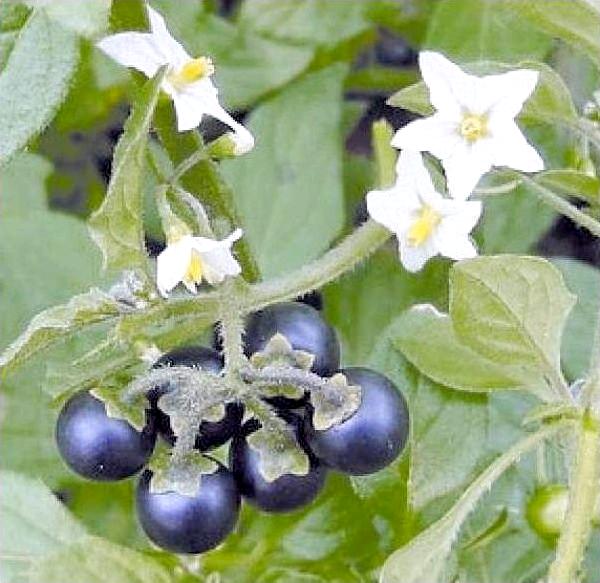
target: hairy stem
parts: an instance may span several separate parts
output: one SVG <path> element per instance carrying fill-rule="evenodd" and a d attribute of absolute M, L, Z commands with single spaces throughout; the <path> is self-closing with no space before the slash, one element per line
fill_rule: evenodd
<path fill-rule="evenodd" d="M 222 340 L 223 348 L 223 354 L 225 362 L 225 377 L 229 379 L 237 379 L 238 371 L 248 363 L 247 359 L 243 351 L 244 317 L 240 309 L 241 300 L 241 292 L 239 284 L 234 280 L 229 280 L 223 286 L 222 301 L 220 305 L 219 313 L 220 323 L 219 332 Z"/>
<path fill-rule="evenodd" d="M 600 473 L 599 457 L 600 453 L 600 425 L 598 420 L 589 413 L 585 414 L 579 426 L 577 454 L 571 480 L 569 504 L 565 520 L 558 543 L 555 560 L 550 567 L 548 578 L 548 583 L 571 583 L 577 579 L 576 575 L 584 555 L 591 530 L 591 523 L 597 496 Z"/>
<path fill-rule="evenodd" d="M 307 390 L 319 390 L 328 387 L 329 380 L 309 371 L 290 367 L 278 366 L 269 366 L 259 369 L 248 366 L 240 370 L 240 375 L 244 381 L 259 385 L 272 386 L 277 386 L 290 385 Z"/>
<path fill-rule="evenodd" d="M 577 224 L 586 229 L 594 235 L 600 238 L 600 222 L 580 210 L 566 200 L 547 188 L 539 184 L 535 180 L 524 174 L 518 173 L 523 183 L 528 185 L 531 189 L 543 202 L 547 204 L 559 213 L 567 217 Z"/>

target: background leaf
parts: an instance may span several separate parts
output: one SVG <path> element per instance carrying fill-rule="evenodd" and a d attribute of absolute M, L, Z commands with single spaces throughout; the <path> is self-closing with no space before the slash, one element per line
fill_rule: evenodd
<path fill-rule="evenodd" d="M 339 101 L 346 69 L 343 65 L 336 65 L 302 78 L 253 112 L 248 125 L 258 139 L 255 149 L 244 157 L 229 163 L 225 169 L 225 176 L 232 185 L 241 213 L 246 234 L 264 276 L 270 276 L 296 268 L 324 251 L 342 227 L 343 215 L 341 153 L 341 109 Z"/>
<path fill-rule="evenodd" d="M 86 0 L 83 2 L 74 2 L 71 0 L 26 0 L 26 4 L 33 8 L 43 9 L 44 11 L 56 24 L 72 30 L 83 36 L 90 37 L 96 36 L 106 31 L 111 4 L 111 0 Z"/>
<path fill-rule="evenodd" d="M 479 257 L 454 264 L 450 277 L 450 313 L 456 334 L 468 346 L 499 364 L 518 365 L 539 370 L 555 384 L 560 377 L 560 348 L 562 332 L 569 312 L 574 304 L 574 297 L 567 289 L 558 271 L 548 262 L 538 258 L 510 256 Z M 549 391 L 547 398 L 553 397 Z"/>
<path fill-rule="evenodd" d="M 147 266 L 147 258 L 144 241 L 142 208 L 143 210 L 141 182 L 149 129 L 158 99 L 162 77 L 165 71 L 161 71 L 144 85 L 134 106 L 133 111 L 124 128 L 124 132 L 115 150 L 111 178 L 106 196 L 101 206 L 89 219 L 90 233 L 103 252 L 105 268 L 114 270 L 140 268 L 143 272 Z"/>
<path fill-rule="evenodd" d="M 36 10 L 29 17 L 16 40 L 5 66 L 0 73 L 0 139 L 0 166 L 47 125 L 66 95 L 70 80 L 75 71 L 79 56 L 77 37 L 71 32 L 51 20 L 43 10 Z"/>
<path fill-rule="evenodd" d="M 496 0 L 440 0 L 432 14 L 424 44 L 424 48 L 440 51 L 448 57 L 463 60 L 489 59 L 509 62 L 524 59 L 542 59 L 550 47 L 550 39 L 536 30 L 532 30 L 530 24 L 522 20 L 519 15 L 508 9 Z"/>

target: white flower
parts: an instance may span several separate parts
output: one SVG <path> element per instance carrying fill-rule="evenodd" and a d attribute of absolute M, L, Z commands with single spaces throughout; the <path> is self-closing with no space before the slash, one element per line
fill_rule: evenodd
<path fill-rule="evenodd" d="M 428 259 L 439 254 L 456 260 L 474 257 L 477 253 L 469 234 L 476 224 L 481 214 L 481 201 L 462 201 L 446 198 L 436 192 L 420 153 L 405 150 L 400 153 L 397 165 L 397 182 L 388 190 L 369 192 L 366 197 L 368 212 L 373 219 L 397 235 L 399 247 L 400 259 L 407 271 L 415 272 L 421 269 Z"/>
<path fill-rule="evenodd" d="M 538 80 L 538 72 L 533 70 L 516 70 L 502 74 L 479 77 L 467 74 L 439 53 L 425 51 L 419 54 L 419 62 L 424 82 L 428 86 L 431 103 L 436 110 L 435 114 L 427 118 L 414 121 L 397 131 L 392 141 L 393 147 L 429 152 L 442 161 L 446 174 L 449 192 L 453 197 L 465 200 L 473 191 L 482 175 L 495 166 L 504 166 L 527 172 L 535 172 L 544 169 L 544 163 L 537 151 L 530 145 L 515 122 L 515 118 L 534 89 Z"/>
<path fill-rule="evenodd" d="M 236 153 L 242 154 L 252 149 L 254 145 L 254 138 L 248 130 L 231 117 L 219 103 L 217 90 L 210 78 L 215 71 L 210 59 L 206 57 L 192 58 L 178 41 L 171 36 L 161 15 L 149 6 L 147 8 L 151 29 L 149 33 L 125 32 L 106 37 L 98 42 L 98 47 L 109 56 L 121 64 L 139 70 L 149 78 L 153 77 L 162 66 L 168 65 L 168 71 L 161 87 L 173 100 L 176 112 L 179 131 L 186 131 L 198 126 L 205 113 L 223 122 L 234 130 L 232 137 L 236 145 Z"/>
<path fill-rule="evenodd" d="M 242 235 L 242 229 L 236 229 L 231 235 L 220 241 L 208 238 L 186 235 L 167 245 L 166 249 L 161 252 L 157 258 L 157 287 L 162 296 L 166 297 L 181 281 L 191 293 L 196 293 L 196 286 L 201 283 L 203 279 L 212 285 L 220 283 L 228 276 L 238 276 L 241 271 L 240 265 L 231 253 L 231 247 Z"/>

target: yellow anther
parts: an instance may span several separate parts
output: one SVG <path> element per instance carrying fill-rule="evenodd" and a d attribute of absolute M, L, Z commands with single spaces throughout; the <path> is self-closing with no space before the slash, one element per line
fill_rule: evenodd
<path fill-rule="evenodd" d="M 192 251 L 190 262 L 185 276 L 185 280 L 192 283 L 201 283 L 202 279 L 203 271 L 203 266 L 200 254 L 196 251 Z"/>
<path fill-rule="evenodd" d="M 474 142 L 483 137 L 487 134 L 487 119 L 484 115 L 470 114 L 465 114 L 460 125 L 460 133 L 463 138 L 470 142 Z"/>
<path fill-rule="evenodd" d="M 434 230 L 441 220 L 441 215 L 436 211 L 426 204 L 419 211 L 408 232 L 408 243 L 413 246 L 420 246 L 430 237 Z"/>
<path fill-rule="evenodd" d="M 175 85 L 184 85 L 192 83 L 206 77 L 213 75 L 215 70 L 211 59 L 207 57 L 199 57 L 188 62 L 178 71 L 170 75 L 170 81 Z"/>

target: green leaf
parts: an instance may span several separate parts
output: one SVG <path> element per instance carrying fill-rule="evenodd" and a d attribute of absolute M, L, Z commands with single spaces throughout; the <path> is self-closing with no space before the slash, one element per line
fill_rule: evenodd
<path fill-rule="evenodd" d="M 255 149 L 242 158 L 229 162 L 225 168 L 226 175 L 233 187 L 243 221 L 246 235 L 264 276 L 270 276 L 290 270 L 321 254 L 341 229 L 343 222 L 343 200 L 341 154 L 342 148 L 340 99 L 346 66 L 336 65 L 304 77 L 255 110 L 250 119 L 249 126 L 258 139 Z"/>
<path fill-rule="evenodd" d="M 0 214 L 0 266 L 0 285 L 4 309 L 0 321 L 0 349 L 4 349 L 22 331 L 33 316 L 49 306 L 66 302 L 71 295 L 79 293 L 98 283 L 100 257 L 87 232 L 85 225 L 79 220 L 48 209 L 46 202 L 45 182 L 51 171 L 50 165 L 40 157 L 31 155 L 18 155 L 0 171 L 0 183 L 2 187 L 2 210 Z M 0 460 L 2 467 L 21 470 L 27 473 L 40 474 L 51 481 L 67 472 L 65 466 L 59 461 L 54 440 L 54 415 L 51 411 L 49 400 L 40 390 L 44 374 L 42 363 L 25 367 L 15 375 L 1 381 L 3 415 L 0 421 Z M 45 362 L 60 363 L 63 371 L 69 370 L 75 354 L 83 348 L 81 340 L 69 340 L 57 355 L 54 351 L 45 358 Z"/>
<path fill-rule="evenodd" d="M 512 192 L 507 194 L 486 197 L 483 216 L 478 229 L 481 243 L 479 250 L 483 254 L 511 253 L 520 254 L 531 252 L 542 236 L 551 226 L 556 217 L 555 211 L 541 201 L 538 197 L 531 193 L 526 185 L 521 185 Z"/>
<path fill-rule="evenodd" d="M 84 539 L 66 547 L 60 551 L 39 561 L 34 564 L 30 574 L 30 583 L 64 583 L 77 574 L 81 581 L 89 583 L 171 583 L 173 579 L 167 569 L 158 561 L 133 550 L 109 542 L 97 537 L 89 536 Z"/>
<path fill-rule="evenodd" d="M 343 346 L 342 355 L 346 364 L 364 363 L 372 352 L 374 346 L 390 322 L 414 303 L 430 302 L 443 309 L 447 301 L 448 262 L 433 260 L 418 274 L 412 274 L 403 269 L 399 261 L 396 245 L 391 244 L 386 248 L 381 250 L 351 273 L 324 288 L 324 304 L 327 320 L 335 327 Z"/>
<path fill-rule="evenodd" d="M 0 74 L 0 155 L 0 166 L 17 151 L 22 148 L 47 125 L 66 95 L 71 78 L 75 72 L 79 56 L 77 37 L 71 32 L 52 21 L 42 9 L 33 12 L 21 30 L 6 64 Z"/>
<path fill-rule="evenodd" d="M 26 0 L 26 4 L 32 8 L 36 8 L 43 9 L 46 14 L 54 21 L 55 25 L 60 25 L 86 37 L 93 37 L 105 32 L 107 28 L 110 9 L 111 4 L 111 0 L 86 0 L 83 2 L 74 2 L 71 0 Z"/>
<path fill-rule="evenodd" d="M 550 47 L 550 39 L 545 35 L 532 29 L 529 23 L 525 22 L 516 14 L 496 0 L 442 0 L 437 3 L 436 8 L 430 19 L 424 46 L 429 49 L 440 51 L 450 58 L 469 60 L 490 59 L 506 61 L 536 58 L 541 60 Z"/>
<path fill-rule="evenodd" d="M 566 376 L 572 381 L 584 377 L 589 366 L 595 328 L 600 308 L 600 271 L 592 266 L 572 259 L 557 259 L 552 262 L 561 271 L 569 289 L 577 295 L 577 301 L 567 323 L 562 342 L 562 363 Z"/>
<path fill-rule="evenodd" d="M 503 0 L 503 4 L 514 12 L 518 19 L 522 19 L 528 25 L 539 29 L 554 37 L 561 39 L 581 51 L 594 61 L 600 68 L 600 36 L 598 32 L 600 28 L 600 6 L 585 0 L 571 0 L 567 2 L 556 1 L 550 5 L 544 0 Z"/>
<path fill-rule="evenodd" d="M 497 390 L 519 390 L 531 388 L 532 378 L 527 376 L 521 368 L 504 365 L 500 365 L 464 345 L 455 334 L 450 317 L 437 311 L 430 305 L 419 305 L 406 312 L 396 320 L 398 333 L 392 340 L 393 344 L 402 351 L 406 358 L 424 374 L 436 382 L 451 388 L 467 391 L 482 392 Z M 539 383 L 541 379 L 534 379 Z"/>
<path fill-rule="evenodd" d="M 435 583 L 446 580 L 446 561 L 462 525 L 483 495 L 487 493 L 497 479 L 511 466 L 520 460 L 522 456 L 537 446 L 546 439 L 555 435 L 559 430 L 564 429 L 564 425 L 558 424 L 542 429 L 518 442 L 497 458 L 471 483 L 456 503 L 443 517 L 413 539 L 407 544 L 396 551 L 385 561 L 380 577 L 380 583 L 420 583 L 424 581 Z"/>
<path fill-rule="evenodd" d="M 450 314 L 457 337 L 468 346 L 494 362 L 503 365 L 522 366 L 529 370 L 538 371 L 550 382 L 545 397 L 551 401 L 553 391 L 559 390 L 562 383 L 560 368 L 560 350 L 561 338 L 567 317 L 576 300 L 568 290 L 558 270 L 545 260 L 531 257 L 505 256 L 490 257 L 481 257 L 456 263 L 450 273 Z"/>
<path fill-rule="evenodd" d="M 20 4 L 15 4 L 4 2 L 0 2 L 0 70 L 3 68 L 7 60 L 21 29 L 27 20 L 30 11 L 24 6 Z"/>
<path fill-rule="evenodd" d="M 596 176 L 570 169 L 562 170 L 550 170 L 535 175 L 535 180 L 547 188 L 566 197 L 573 196 L 584 200 L 591 204 L 600 205 L 600 179 Z"/>
<path fill-rule="evenodd" d="M 120 311 L 118 302 L 110 295 L 97 288 L 93 288 L 88 292 L 71 298 L 67 304 L 56 306 L 43 311 L 35 316 L 21 335 L 0 354 L 0 370 L 6 371 L 8 367 L 13 368 L 59 340 L 72 335 L 83 328 L 90 325 L 118 315 Z"/>
<path fill-rule="evenodd" d="M 105 269 L 132 269 L 137 268 L 144 272 L 147 267 L 147 257 L 144 244 L 143 221 L 142 211 L 143 207 L 141 182 L 149 130 L 155 108 L 159 97 L 161 81 L 165 71 L 161 70 L 156 76 L 145 84 L 141 91 L 115 150 L 111 177 L 107 193 L 102 205 L 89 219 L 89 223 L 91 235 L 103 252 Z"/>
<path fill-rule="evenodd" d="M 208 55 L 213 58 L 216 65 L 215 79 L 224 103 L 231 108 L 244 109 L 298 77 L 311 63 L 314 53 L 312 47 L 295 45 L 258 34 L 249 26 L 233 23 L 208 12 L 205 2 L 173 2 L 169 0 L 160 0 L 153 3 L 165 17 L 175 37 L 182 41 L 191 55 Z"/>
<path fill-rule="evenodd" d="M 358 35 L 370 27 L 365 18 L 365 11 L 368 4 L 360 1 L 334 2 L 327 0 L 252 0 L 243 4 L 240 16 L 240 24 L 266 36 L 293 43 L 322 46 L 331 46 Z"/>
<path fill-rule="evenodd" d="M 465 65 L 464 69 L 472 74 L 483 75 L 500 73 L 521 68 L 527 68 L 540 71 L 540 76 L 536 89 L 532 95 L 525 103 L 519 117 L 521 121 L 536 123 L 572 122 L 576 121 L 577 114 L 568 89 L 558 74 L 546 64 L 533 61 L 524 61 L 513 65 L 491 62 L 482 62 Z M 396 107 L 401 107 L 422 115 L 430 115 L 433 111 L 428 96 L 428 91 L 423 81 L 401 90 L 390 97 L 387 103 Z"/>
<path fill-rule="evenodd" d="M 58 550 L 85 537 L 86 531 L 69 513 L 64 505 L 40 482 L 12 472 L 4 471 L 0 473 L 0 520 L 3 530 L 3 535 L 0 539 L 0 578 L 3 582 L 16 581 L 18 576 L 24 576 L 35 559 Z"/>

